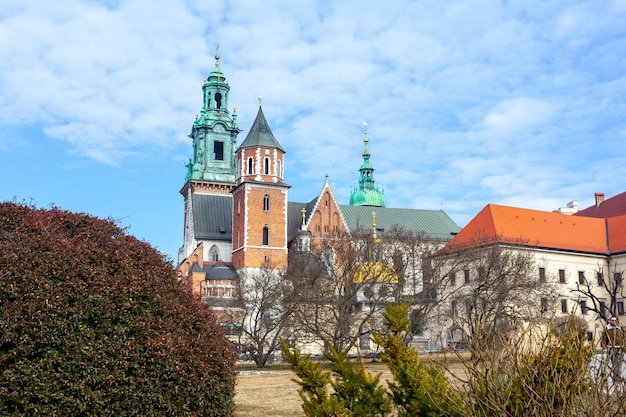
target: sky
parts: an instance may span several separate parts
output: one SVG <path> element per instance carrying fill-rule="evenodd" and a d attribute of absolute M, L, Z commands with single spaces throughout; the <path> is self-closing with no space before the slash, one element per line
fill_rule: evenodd
<path fill-rule="evenodd" d="M 397 0 L 385 2 L 366 0 L 236 0 L 37 1 L 3 0 L 0 10 L 0 201 L 25 201 L 43 208 L 53 206 L 115 220 L 131 234 L 150 243 L 175 262 L 183 239 L 183 198 L 180 194 L 192 150 L 189 132 L 202 103 L 202 82 L 214 67 L 216 50 L 219 44 L 220 67 L 230 84 L 229 106 L 237 108 L 240 144 L 254 120 L 262 96 L 263 111 L 276 138 L 286 151 L 285 180 L 290 186 L 289 201 L 308 202 L 320 193 L 327 175 L 339 204 L 347 204 L 362 161 L 365 119 L 375 179 L 384 188 L 387 207 L 444 210 L 461 228 L 488 203 L 551 211 L 575 199 L 581 209 L 594 203 L 594 192 L 604 192 L 607 198 L 626 191 L 626 0 L 552 1 L 536 0 Z"/>

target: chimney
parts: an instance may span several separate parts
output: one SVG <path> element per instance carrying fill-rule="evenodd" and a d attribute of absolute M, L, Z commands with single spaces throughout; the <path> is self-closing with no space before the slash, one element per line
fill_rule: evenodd
<path fill-rule="evenodd" d="M 605 194 L 602 192 L 596 192 L 595 195 L 596 207 L 598 207 L 605 199 Z"/>

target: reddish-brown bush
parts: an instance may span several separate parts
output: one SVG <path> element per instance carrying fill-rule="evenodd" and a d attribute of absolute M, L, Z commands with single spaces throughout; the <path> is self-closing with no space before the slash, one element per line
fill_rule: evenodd
<path fill-rule="evenodd" d="M 233 352 L 207 306 L 199 303 L 176 278 L 172 265 L 150 245 L 130 236 L 112 221 L 53 208 L 46 210 L 27 205 L 7 202 L 0 205 L 0 415 L 109 415 L 226 416 L 232 414 L 235 376 Z"/>

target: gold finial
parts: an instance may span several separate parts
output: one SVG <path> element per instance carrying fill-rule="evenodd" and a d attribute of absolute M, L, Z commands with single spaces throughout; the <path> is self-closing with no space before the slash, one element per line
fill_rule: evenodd
<path fill-rule="evenodd" d="M 367 127 L 368 125 L 366 120 L 364 120 L 362 124 L 364 128 L 364 142 L 366 142 L 366 144 L 369 140 L 367 136 Z"/>
<path fill-rule="evenodd" d="M 220 58 L 219 51 L 219 44 L 218 43 L 216 47 L 216 51 L 215 58 L 217 62 Z"/>
<path fill-rule="evenodd" d="M 235 106 L 233 109 L 233 113 L 236 113 L 237 109 Z"/>
<path fill-rule="evenodd" d="M 373 236 L 374 240 L 378 239 L 377 238 L 376 220 L 376 211 L 372 211 L 372 218 Z"/>

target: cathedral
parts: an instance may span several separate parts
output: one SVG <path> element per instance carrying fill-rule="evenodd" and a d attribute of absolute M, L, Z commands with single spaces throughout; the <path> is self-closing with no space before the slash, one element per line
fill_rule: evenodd
<path fill-rule="evenodd" d="M 238 302 L 242 278 L 248 270 L 257 270 L 268 261 L 279 270 L 287 270 L 290 250 L 311 248 L 311 242 L 360 229 L 368 229 L 379 238 L 384 238 L 385 231 L 396 225 L 408 230 L 426 234 L 432 240 L 445 245 L 460 229 L 444 211 L 385 207 L 384 190 L 374 179 L 374 169 L 370 161 L 369 140 L 365 131 L 363 149 L 358 181 L 352 190 L 348 205 L 336 200 L 328 176 L 320 186 L 321 191 L 306 202 L 289 201 L 289 185 L 286 181 L 285 163 L 286 151 L 272 132 L 260 102 L 257 114 L 243 141 L 238 144 L 238 137 L 242 130 L 238 127 L 236 109 L 229 111 L 228 102 L 230 86 L 220 67 L 220 56 L 216 55 L 214 68 L 202 85 L 203 102 L 201 111 L 192 124 L 190 135 L 193 152 L 188 164 L 184 185 L 180 191 L 184 199 L 184 240 L 179 252 L 179 276 L 191 285 L 194 293 L 216 308 L 231 306 Z"/>

